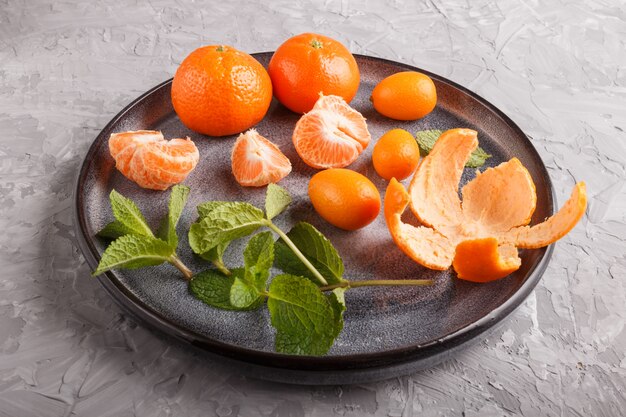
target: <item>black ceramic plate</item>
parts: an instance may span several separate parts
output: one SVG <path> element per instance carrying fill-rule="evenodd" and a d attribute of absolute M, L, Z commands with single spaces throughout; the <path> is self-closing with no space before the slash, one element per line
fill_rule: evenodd
<path fill-rule="evenodd" d="M 189 294 L 186 283 L 171 265 L 135 270 L 116 270 L 99 277 L 100 281 L 116 300 L 131 313 L 166 333 L 232 362 L 243 371 L 262 378 L 298 383 L 346 383 L 387 378 L 425 368 L 438 362 L 503 319 L 523 301 L 535 286 L 546 267 L 552 249 L 521 251 L 522 267 L 507 278 L 488 284 L 474 284 L 456 279 L 452 273 L 427 270 L 414 263 L 395 246 L 386 227 L 382 212 L 372 225 L 355 232 L 342 231 L 324 222 L 314 211 L 306 194 L 308 179 L 316 172 L 300 160 L 291 142 L 291 134 L 299 116 L 289 111 L 274 100 L 266 117 L 256 127 L 259 132 L 278 144 L 293 163 L 293 172 L 280 183 L 292 193 L 295 203 L 275 221 L 286 229 L 299 220 L 309 221 L 331 239 L 344 259 L 347 279 L 378 279 L 434 278 L 436 283 L 433 287 L 410 288 L 404 287 L 356 289 L 348 292 L 344 329 L 329 354 L 323 357 L 306 357 L 277 354 L 273 350 L 274 335 L 266 309 L 244 313 L 221 311 L 205 305 Z M 207 266 L 193 257 L 187 243 L 186 230 L 196 217 L 195 205 L 208 200 L 244 200 L 262 207 L 265 189 L 244 188 L 237 185 L 230 171 L 230 151 L 235 137 L 209 138 L 188 130 L 177 118 L 170 101 L 171 80 L 152 89 L 125 108 L 103 129 L 88 151 L 80 171 L 75 194 L 77 234 L 89 266 L 95 268 L 106 245 L 94 234 L 113 218 L 108 201 L 108 193 L 114 189 L 135 200 L 154 227 L 165 212 L 169 193 L 142 189 L 122 176 L 115 168 L 106 143 L 111 133 L 130 130 L 162 130 L 166 138 L 190 136 L 199 148 L 201 161 L 185 182 L 191 189 L 190 200 L 179 225 L 180 242 L 179 255 L 196 272 Z M 532 220 L 534 224 L 552 214 L 554 199 L 549 176 L 538 154 L 522 131 L 504 114 L 481 97 L 444 78 L 410 66 L 371 57 L 356 56 L 361 72 L 361 87 L 351 105 L 365 116 L 374 142 L 386 131 L 399 127 L 414 132 L 422 129 L 468 127 L 478 131 L 480 145 L 493 156 L 486 166 L 494 166 L 513 157 L 518 157 L 531 173 L 536 186 L 538 204 Z M 439 100 L 436 109 L 423 119 L 413 122 L 397 122 L 381 116 L 372 108 L 369 98 L 374 85 L 387 76 L 402 70 L 416 70 L 431 75 L 436 85 Z M 371 164 L 372 143 L 350 168 L 368 176 L 383 194 L 387 183 L 377 176 Z M 234 245 L 226 257 L 227 265 L 238 265 L 245 240 Z M 265 66 L 272 53 L 261 53 L 254 56 Z M 466 169 L 462 184 L 474 176 L 473 170 Z"/>

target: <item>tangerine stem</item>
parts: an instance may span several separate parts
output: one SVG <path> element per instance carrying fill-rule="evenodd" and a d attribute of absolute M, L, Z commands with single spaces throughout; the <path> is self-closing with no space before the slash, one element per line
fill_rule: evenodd
<path fill-rule="evenodd" d="M 180 259 L 175 253 L 174 255 L 173 255 L 169 258 L 169 262 L 178 269 L 183 274 L 184 278 L 188 281 L 193 277 L 193 273 Z"/>
<path fill-rule="evenodd" d="M 352 288 L 374 286 L 428 286 L 433 284 L 433 280 L 425 279 L 415 279 L 413 280 L 375 280 L 353 281 L 347 281 L 339 283 L 320 287 L 320 291 L 329 291 L 338 288 Z"/>
<path fill-rule="evenodd" d="M 269 228 L 278 234 L 285 243 L 310 271 L 319 282 L 322 285 L 326 286 L 328 283 L 325 279 L 320 273 L 310 262 L 302 253 L 286 234 L 279 228 L 270 221 L 269 220 L 265 223 Z"/>

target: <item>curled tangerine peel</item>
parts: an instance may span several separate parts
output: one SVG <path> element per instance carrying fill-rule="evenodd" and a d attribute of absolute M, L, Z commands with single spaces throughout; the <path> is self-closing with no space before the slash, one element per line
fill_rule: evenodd
<path fill-rule="evenodd" d="M 477 282 L 488 282 L 502 278 L 517 270 L 521 265 L 521 260 L 518 256 L 516 246 L 508 245 L 499 246 L 498 240 L 492 236 L 487 238 L 475 239 L 463 241 L 456 246 L 453 265 L 458 277 L 465 280 Z"/>
<path fill-rule="evenodd" d="M 462 188 L 463 201 L 459 200 L 457 188 L 465 163 L 477 145 L 476 132 L 469 129 L 454 129 L 443 133 L 431 152 L 418 167 L 407 194 L 402 185 L 393 180 L 388 187 L 385 203 L 385 214 L 390 232 L 401 250 L 418 263 L 433 269 L 447 269 L 452 263 L 460 278 L 477 282 L 484 282 L 503 277 L 518 269 L 522 262 L 517 261 L 517 248 L 539 248 L 550 244 L 561 238 L 571 230 L 584 214 L 587 200 L 584 182 L 576 184 L 570 198 L 558 212 L 545 221 L 532 227 L 527 226 L 536 207 L 536 190 L 529 173 L 519 160 L 515 158 L 480 173 Z M 425 226 L 415 227 L 401 222 L 400 217 L 409 200 L 412 211 Z M 434 239 L 422 229 L 426 229 L 437 233 Z M 448 256 L 437 258 L 442 252 Z"/>

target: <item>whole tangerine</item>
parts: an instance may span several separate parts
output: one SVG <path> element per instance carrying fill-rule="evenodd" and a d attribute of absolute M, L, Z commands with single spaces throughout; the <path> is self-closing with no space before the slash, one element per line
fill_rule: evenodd
<path fill-rule="evenodd" d="M 236 134 L 246 130 L 261 121 L 267 112 L 272 98 L 272 87 L 270 78 L 264 67 L 250 55 L 229 46 L 211 45 L 198 48 L 186 57 L 177 70 L 172 83 L 171 94 L 173 106 L 181 121 L 190 129 L 209 136 L 223 136 Z"/>
<path fill-rule="evenodd" d="M 280 46 L 273 55 L 268 66 L 268 71 L 271 78 L 275 96 L 284 106 L 297 113 L 304 113 L 311 110 L 322 92 L 325 95 L 336 95 L 341 97 L 348 103 L 354 98 L 360 83 L 360 73 L 355 58 L 343 44 L 329 37 L 312 33 L 303 33 L 287 40 Z"/>
<path fill-rule="evenodd" d="M 393 129 L 384 134 L 378 141 L 373 149 L 372 160 L 376 172 L 384 179 L 389 180 L 394 177 L 400 181 L 410 176 L 415 170 L 419 162 L 420 155 L 420 151 L 416 141 L 412 134 L 403 129 Z"/>
<path fill-rule="evenodd" d="M 314 207 L 320 216 L 333 225 L 343 229 L 352 231 L 363 227 L 371 223 L 377 217 L 380 210 L 381 202 L 379 192 L 373 183 L 364 175 L 348 169 L 333 168 L 316 173 L 309 182 L 308 193 Z"/>
<path fill-rule="evenodd" d="M 431 78 L 424 74 L 413 71 L 397 72 L 389 76 L 378 83 L 372 92 L 371 99 L 374 107 L 380 114 L 393 119 L 406 121 L 419 119 L 427 115 L 435 108 L 437 101 L 437 95 L 435 85 Z"/>

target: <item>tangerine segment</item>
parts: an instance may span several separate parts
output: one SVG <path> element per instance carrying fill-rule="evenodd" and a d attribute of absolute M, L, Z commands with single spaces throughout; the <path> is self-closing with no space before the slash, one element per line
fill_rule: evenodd
<path fill-rule="evenodd" d="M 499 232 L 507 231 L 515 227 L 528 224 L 536 207 L 537 200 L 535 186 L 529 172 L 516 157 L 493 168 L 489 168 L 482 173 L 477 173 L 476 177 L 470 181 L 462 188 L 464 224 L 478 226 L 476 232 L 483 236 L 493 236 Z"/>
<path fill-rule="evenodd" d="M 452 263 L 458 277 L 465 280 L 476 282 L 488 282 L 502 278 L 517 270 L 521 265 L 521 260 L 518 255 L 515 246 L 509 245 L 498 246 L 498 240 L 494 237 L 489 237 L 462 241 L 456 247 L 453 263 Z"/>
<path fill-rule="evenodd" d="M 341 97 L 320 95 L 313 109 L 301 117 L 297 123 L 292 138 L 296 151 L 305 163 L 310 166 L 318 169 L 333 168 L 342 168 L 354 162 L 367 146 L 371 139 L 365 119 L 359 112 L 351 108 Z"/>
<path fill-rule="evenodd" d="M 578 182 L 572 190 L 571 196 L 558 212 L 542 223 L 532 226 L 524 226 L 513 229 L 503 235 L 501 238 L 504 242 L 510 243 L 520 248 L 532 249 L 546 246 L 557 241 L 567 234 L 577 223 L 581 219 L 585 212 L 587 203 L 586 186 L 584 182 Z"/>
<path fill-rule="evenodd" d="M 402 184 L 393 177 L 387 188 L 384 200 L 384 213 L 387 226 L 396 245 L 408 256 L 416 262 L 431 269 L 440 270 L 445 270 L 451 265 L 454 255 L 454 248 L 450 241 L 444 236 L 433 229 L 421 226 L 417 227 L 402 222 L 401 216 L 409 203 L 409 195 Z"/>
<path fill-rule="evenodd" d="M 251 129 L 245 133 L 240 134 L 233 147 L 231 154 L 231 165 L 233 174 L 240 185 L 247 186 L 262 186 L 279 181 L 290 173 L 292 168 L 290 161 L 280 150 L 276 145 L 261 135 L 255 129 Z"/>
<path fill-rule="evenodd" d="M 159 190 L 164 190 L 175 184 L 182 182 L 195 167 L 199 160 L 199 153 L 194 143 L 189 139 L 173 139 L 169 141 L 165 140 L 161 132 L 151 131 L 132 131 L 112 134 L 109 140 L 109 149 L 112 156 L 115 160 L 117 169 L 126 177 L 144 188 Z"/>
<path fill-rule="evenodd" d="M 429 155 L 422 160 L 409 186 L 410 202 L 411 209 L 417 218 L 424 224 L 432 227 L 445 236 L 450 237 L 456 233 L 463 220 L 463 215 L 458 194 L 458 185 L 462 175 L 465 163 L 469 158 L 471 153 L 478 145 L 477 132 L 470 129 L 453 129 L 445 132 L 439 137 Z"/>

